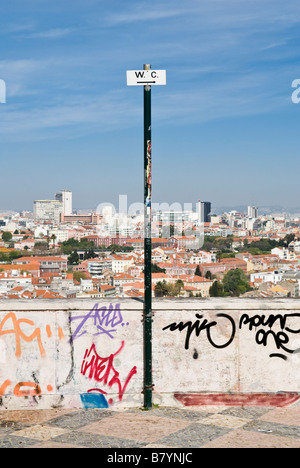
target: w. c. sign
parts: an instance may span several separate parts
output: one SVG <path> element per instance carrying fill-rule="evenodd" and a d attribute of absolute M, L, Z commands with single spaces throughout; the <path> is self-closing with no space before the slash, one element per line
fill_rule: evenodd
<path fill-rule="evenodd" d="M 166 85 L 166 70 L 154 70 L 148 69 L 150 70 L 130 70 L 126 72 L 127 76 L 127 86 L 150 85 Z"/>

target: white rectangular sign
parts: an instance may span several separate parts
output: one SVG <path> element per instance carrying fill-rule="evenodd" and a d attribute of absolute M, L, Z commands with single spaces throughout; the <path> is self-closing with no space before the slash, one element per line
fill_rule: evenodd
<path fill-rule="evenodd" d="M 166 85 L 166 70 L 153 70 L 131 70 L 127 71 L 127 86 L 150 85 Z"/>

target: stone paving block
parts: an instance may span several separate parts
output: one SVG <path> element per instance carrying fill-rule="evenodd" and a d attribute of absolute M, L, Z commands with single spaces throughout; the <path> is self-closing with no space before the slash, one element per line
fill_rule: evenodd
<path fill-rule="evenodd" d="M 199 421 L 201 424 L 205 424 L 222 427 L 227 428 L 236 429 L 243 426 L 249 422 L 249 420 L 244 418 L 240 418 L 228 415 L 222 414 L 216 414 Z"/>
<path fill-rule="evenodd" d="M 257 407 L 245 406 L 243 407 L 227 407 L 227 409 L 223 410 L 221 413 L 225 415 L 230 415 L 236 417 L 248 419 L 255 419 L 264 415 L 272 410 L 274 408 L 267 407 L 263 407 L 259 406 Z"/>
<path fill-rule="evenodd" d="M 190 411 L 192 411 L 200 413 L 207 413 L 211 414 L 220 413 L 228 409 L 228 406 L 218 405 L 206 405 L 204 406 L 190 406 L 184 407 L 183 412 L 184 410 L 187 414 Z"/>
<path fill-rule="evenodd" d="M 37 443 L 37 439 L 33 439 L 11 435 L 9 434 L 8 436 L 0 438 L 0 448 L 26 448 L 34 445 Z"/>
<path fill-rule="evenodd" d="M 159 446 L 160 444 L 170 446 L 174 448 L 194 448 L 201 447 L 206 444 L 210 441 L 218 438 L 227 433 L 229 429 L 196 423 L 189 426 L 182 430 L 178 431 L 173 434 L 166 437 L 162 438 L 156 442 Z"/>
<path fill-rule="evenodd" d="M 106 409 L 85 409 L 81 410 L 60 416 L 50 420 L 48 423 L 49 425 L 68 429 L 69 428 L 78 429 L 86 425 L 95 421 L 100 421 L 103 419 L 108 418 L 115 414 L 115 411 L 110 411 Z"/>
<path fill-rule="evenodd" d="M 229 432 L 221 437 L 210 442 L 206 444 L 203 448 L 300 448 L 300 443 L 299 439 L 297 439 L 286 437 L 278 436 L 271 434 L 267 434 L 251 431 L 246 431 L 242 429 L 237 429 L 239 430 Z"/>
<path fill-rule="evenodd" d="M 258 420 L 253 420 L 242 428 L 246 431 L 252 431 L 264 433 L 270 433 L 275 434 L 280 436 L 289 437 L 300 438 L 300 427 L 288 425 L 271 423 L 266 421 Z"/>
<path fill-rule="evenodd" d="M 4 435 L 5 434 L 10 433 L 17 430 L 21 430 L 29 426 L 29 424 L 25 424 L 14 421 L 0 421 L 0 436 Z"/>
<path fill-rule="evenodd" d="M 58 417 L 61 417 L 67 414 L 71 413 L 76 410 L 64 409 L 50 409 L 48 410 L 32 410 L 10 411 L 0 411 L 0 425 L 2 421 L 13 421 L 22 423 L 27 424 L 42 424 L 45 422 Z"/>
<path fill-rule="evenodd" d="M 100 435 L 96 433 L 92 432 L 91 433 L 78 431 L 72 431 L 64 434 L 52 440 L 51 442 L 54 442 L 66 444 L 70 444 L 79 446 L 83 446 L 87 448 L 133 448 L 146 447 L 147 443 L 136 440 L 131 440 L 114 437 L 109 434 L 107 435 Z"/>
<path fill-rule="evenodd" d="M 49 440 L 55 437 L 60 436 L 66 432 L 66 430 L 64 429 L 42 425 L 34 425 L 21 430 L 20 430 L 11 434 L 11 435 L 20 437 L 24 437 L 32 439 L 43 440 Z"/>
<path fill-rule="evenodd" d="M 289 408 L 276 408 L 259 418 L 260 420 L 267 421 L 275 423 L 296 426 L 300 426 L 300 408 L 298 405 L 297 407 Z"/>
<path fill-rule="evenodd" d="M 208 417 L 211 413 L 207 411 L 203 410 L 202 411 L 192 410 L 186 411 L 186 408 L 179 408 L 163 407 L 161 408 L 153 408 L 149 414 L 153 416 L 164 417 L 181 420 L 190 421 L 190 422 L 197 421 L 202 418 Z M 137 414 L 141 414 L 141 409 L 135 410 L 129 410 L 128 412 Z"/>
<path fill-rule="evenodd" d="M 139 414 L 124 413 L 122 414 L 116 414 L 111 417 L 101 421 L 92 423 L 81 429 L 81 431 L 104 435 L 108 434 L 113 437 L 136 440 L 149 443 L 154 442 L 163 437 L 171 434 L 190 425 L 190 423 L 183 420 L 165 418 L 149 415 L 145 413 Z"/>
<path fill-rule="evenodd" d="M 48 441 L 39 444 L 28 447 L 27 448 L 68 448 L 68 449 L 73 448 L 88 448 L 83 446 L 78 445 L 66 444 L 60 443 L 58 442 Z"/>

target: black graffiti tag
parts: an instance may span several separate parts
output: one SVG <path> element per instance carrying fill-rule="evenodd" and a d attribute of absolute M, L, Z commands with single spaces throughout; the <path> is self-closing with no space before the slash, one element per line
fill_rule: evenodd
<path fill-rule="evenodd" d="M 221 349 L 225 348 L 231 344 L 235 336 L 236 330 L 236 326 L 233 318 L 226 314 L 220 313 L 215 316 L 218 318 L 225 318 L 230 323 L 231 327 L 231 334 L 230 338 L 226 342 L 222 344 L 218 344 L 212 339 L 212 335 L 211 330 L 218 325 L 218 321 L 212 321 L 210 322 L 201 315 L 199 314 L 195 314 L 197 319 L 194 323 L 191 321 L 185 322 L 173 323 L 163 328 L 163 332 L 168 329 L 173 332 L 178 330 L 180 332 L 186 331 L 185 349 L 189 350 L 190 340 L 193 333 L 198 337 L 200 336 L 200 333 L 206 331 L 207 338 L 210 344 L 215 348 Z"/>
<path fill-rule="evenodd" d="M 293 354 L 300 353 L 300 349 L 293 349 L 289 346 L 287 346 L 290 341 L 290 334 L 300 334 L 300 326 L 299 321 L 300 317 L 300 313 L 270 315 L 267 317 L 264 315 L 256 315 L 250 316 L 244 312 L 239 321 L 239 329 L 247 328 L 250 332 L 255 329 L 255 340 L 257 344 L 266 347 L 272 340 L 275 344 L 278 351 L 282 351 L 288 354 Z M 209 321 L 201 315 L 195 314 L 197 320 L 184 322 L 174 322 L 163 328 L 163 332 L 168 329 L 172 332 L 177 331 L 182 332 L 186 332 L 185 345 L 185 349 L 189 350 L 190 342 L 193 332 L 198 338 L 202 332 L 206 333 L 209 343 L 215 348 L 221 349 L 229 346 L 232 342 L 236 333 L 236 325 L 234 319 L 229 315 L 222 313 L 218 313 L 215 320 Z M 231 328 L 231 333 L 230 337 L 225 343 L 221 344 L 216 343 L 212 336 L 212 331 L 218 327 L 220 318 L 225 319 Z M 287 356 L 281 352 L 271 353 L 269 357 L 276 357 L 287 361 Z M 298 325 L 295 325 L 295 318 L 298 322 Z"/>
<path fill-rule="evenodd" d="M 299 352 L 299 350 L 292 350 L 286 346 L 290 340 L 289 333 L 294 334 L 300 334 L 300 328 L 296 329 L 291 328 L 288 324 L 289 320 L 291 322 L 293 318 L 300 318 L 300 313 L 295 313 L 293 314 L 287 314 L 283 315 L 279 314 L 275 315 L 271 314 L 270 316 L 260 315 L 249 316 L 248 314 L 243 314 L 240 319 L 239 328 L 242 329 L 244 325 L 249 327 L 249 331 L 255 329 L 256 333 L 255 338 L 258 345 L 267 346 L 270 338 L 272 337 L 278 350 L 282 350 L 289 354 L 293 354 Z M 284 354 L 278 353 L 272 353 L 269 357 L 277 357 L 287 361 L 287 358 Z M 277 324 L 280 330 L 276 332 L 273 327 Z"/>

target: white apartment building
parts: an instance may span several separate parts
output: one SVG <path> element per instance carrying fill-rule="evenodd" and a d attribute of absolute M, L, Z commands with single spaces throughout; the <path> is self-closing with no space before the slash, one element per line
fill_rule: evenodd
<path fill-rule="evenodd" d="M 193 264 L 216 263 L 215 262 L 217 261 L 216 254 L 211 252 L 202 251 L 198 252 L 200 253 L 194 254 L 190 257 L 190 263 Z"/>
<path fill-rule="evenodd" d="M 89 273 L 93 276 L 98 277 L 96 276 L 101 276 L 104 271 L 107 270 L 112 270 L 112 260 L 110 259 L 102 259 L 104 260 L 96 259 L 89 259 L 85 262 L 87 262 L 87 268 Z"/>
<path fill-rule="evenodd" d="M 9 293 L 10 290 L 18 286 L 27 287 L 31 287 L 32 285 L 32 278 L 31 276 L 27 276 L 26 273 L 21 276 L 19 275 L 19 271 L 17 270 L 12 270 L 10 275 L 6 272 L 4 276 L 0 278 L 0 293 L 5 294 Z"/>
<path fill-rule="evenodd" d="M 131 257 L 129 258 L 117 255 L 113 255 L 111 256 L 112 266 L 112 271 L 115 273 L 122 273 L 126 271 L 127 271 L 128 267 L 133 265 L 134 264 L 133 257 Z"/>
<path fill-rule="evenodd" d="M 274 270 L 275 271 L 257 272 L 250 275 L 250 282 L 253 282 L 258 279 L 263 281 L 263 283 L 270 282 L 275 284 L 276 283 L 282 280 L 283 276 L 283 272 L 282 271 Z"/>
<path fill-rule="evenodd" d="M 40 200 L 34 201 L 34 218 L 35 222 L 51 222 L 57 224 L 59 223 L 62 214 L 67 215 L 72 215 L 72 192 L 65 190 L 55 193 L 55 200 Z"/>
<path fill-rule="evenodd" d="M 289 244 L 289 249 L 297 254 L 299 254 L 300 252 L 300 241 L 298 240 L 299 241 L 294 241 Z"/>
<path fill-rule="evenodd" d="M 55 242 L 56 244 L 64 242 L 68 240 L 69 238 L 69 230 L 65 229 L 50 229 L 49 232 L 49 237 L 53 236 L 54 234 L 55 238 Z"/>
<path fill-rule="evenodd" d="M 63 204 L 56 200 L 38 200 L 34 202 L 34 218 L 36 222 L 46 222 L 48 221 L 57 224 L 60 222 L 60 216 L 63 211 Z"/>
<path fill-rule="evenodd" d="M 289 248 L 281 247 L 276 247 L 271 250 L 271 254 L 276 255 L 282 260 L 292 260 L 296 258 L 296 254 L 288 249 Z"/>
<path fill-rule="evenodd" d="M 93 281 L 91 280 L 81 279 L 80 289 L 85 292 L 88 291 L 93 291 L 94 287 L 93 285 Z"/>

